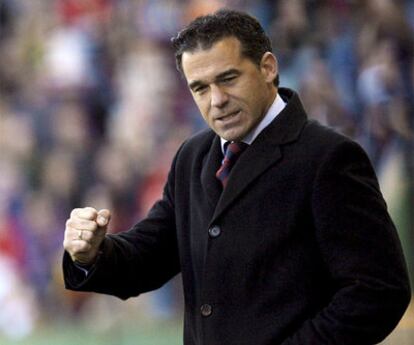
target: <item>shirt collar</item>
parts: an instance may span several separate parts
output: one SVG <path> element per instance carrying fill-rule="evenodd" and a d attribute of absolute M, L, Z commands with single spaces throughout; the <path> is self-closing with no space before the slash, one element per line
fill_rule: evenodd
<path fill-rule="evenodd" d="M 256 127 L 245 136 L 241 141 L 249 145 L 253 143 L 253 142 L 260 133 L 271 123 L 284 108 L 286 104 L 280 96 L 281 95 L 277 94 L 272 104 L 268 110 L 266 114 Z M 228 141 L 220 137 L 221 141 L 221 146 L 223 154 L 224 152 L 224 144 Z"/>

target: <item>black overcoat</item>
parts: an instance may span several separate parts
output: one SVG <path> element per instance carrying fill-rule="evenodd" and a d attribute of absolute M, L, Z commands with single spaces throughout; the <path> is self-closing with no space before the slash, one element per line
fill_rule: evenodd
<path fill-rule="evenodd" d="M 396 325 L 406 309 L 410 296 L 408 277 L 398 236 L 386 208 L 374 171 L 365 153 L 358 144 L 313 121 L 308 120 L 297 95 L 288 89 L 279 89 L 288 105 L 242 154 L 231 173 L 226 189 L 223 193 L 215 175 L 222 159 L 220 140 L 211 130 L 205 130 L 186 141 L 179 149 L 172 164 L 162 199 L 156 203 L 147 217 L 127 232 L 115 235 L 107 235 L 99 259 L 86 278 L 80 270 L 73 266 L 67 253 L 63 256 L 66 288 L 110 294 L 125 299 L 159 287 L 178 273 L 182 273 L 185 302 L 184 345 L 243 345 L 374 344 L 383 339 Z"/>

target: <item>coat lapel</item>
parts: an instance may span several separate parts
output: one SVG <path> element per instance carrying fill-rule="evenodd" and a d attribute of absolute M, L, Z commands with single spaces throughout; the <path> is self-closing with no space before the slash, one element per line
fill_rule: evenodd
<path fill-rule="evenodd" d="M 288 104 L 284 109 L 276 118 L 256 139 L 246 150 L 240 157 L 233 168 L 226 187 L 218 201 L 215 210 L 211 223 L 214 223 L 217 218 L 232 204 L 239 195 L 263 173 L 270 167 L 282 160 L 282 155 L 281 146 L 298 139 L 299 135 L 307 120 L 306 114 L 296 93 L 289 95 L 290 97 Z M 281 88 L 282 97 L 285 90 Z"/>
<path fill-rule="evenodd" d="M 215 177 L 215 173 L 220 167 L 223 156 L 221 149 L 220 142 L 220 138 L 216 135 L 211 145 L 211 148 L 205 158 L 203 164 L 201 174 L 201 182 L 208 200 L 212 207 L 215 208 L 222 192 L 222 188 L 219 180 Z"/>

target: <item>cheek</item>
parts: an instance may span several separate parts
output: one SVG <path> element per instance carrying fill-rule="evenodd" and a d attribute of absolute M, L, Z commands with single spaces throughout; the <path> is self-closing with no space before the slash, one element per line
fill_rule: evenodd
<path fill-rule="evenodd" d="M 244 106 L 248 108 L 249 112 L 257 111 L 257 107 L 260 103 L 263 96 L 263 91 L 261 83 L 257 82 L 256 80 L 252 80 L 250 83 L 246 83 L 237 90 L 237 94 L 235 98 L 237 98 L 239 102 L 244 103 Z"/>
<path fill-rule="evenodd" d="M 252 119 L 254 120 L 261 116 L 262 112 L 265 110 L 264 108 L 268 102 L 266 98 L 266 93 L 259 87 L 257 87 L 250 93 L 249 98 L 249 106 L 251 114 Z"/>
<path fill-rule="evenodd" d="M 209 112 L 209 110 L 208 103 L 204 100 L 198 97 L 193 96 L 193 99 L 202 116 L 204 120 L 208 122 Z"/>

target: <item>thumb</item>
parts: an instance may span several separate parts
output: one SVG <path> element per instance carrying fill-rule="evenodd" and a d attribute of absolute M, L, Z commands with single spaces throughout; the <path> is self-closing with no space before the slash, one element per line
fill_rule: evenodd
<path fill-rule="evenodd" d="M 98 226 L 102 227 L 106 227 L 110 221 L 111 215 L 110 211 L 106 209 L 102 209 L 98 211 L 97 220 L 96 219 Z"/>

